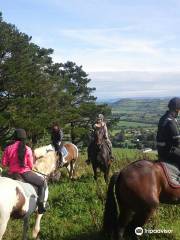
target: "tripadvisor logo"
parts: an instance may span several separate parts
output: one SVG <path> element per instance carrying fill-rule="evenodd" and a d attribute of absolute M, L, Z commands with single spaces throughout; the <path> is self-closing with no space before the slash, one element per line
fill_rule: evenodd
<path fill-rule="evenodd" d="M 139 227 L 136 227 L 135 230 L 135 234 L 139 236 L 141 236 L 143 233 L 143 228 Z"/>

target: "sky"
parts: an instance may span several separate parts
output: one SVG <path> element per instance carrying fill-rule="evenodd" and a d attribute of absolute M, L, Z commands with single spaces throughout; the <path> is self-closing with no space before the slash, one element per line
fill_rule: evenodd
<path fill-rule="evenodd" d="M 0 9 L 3 15 L 3 19 L 7 22 L 15 24 L 20 31 L 32 36 L 32 41 L 42 47 L 54 49 L 53 58 L 54 62 L 60 62 L 73 61 L 78 65 L 82 65 L 84 70 L 88 73 L 91 80 L 89 86 L 97 88 L 93 95 L 97 96 L 99 100 L 132 97 L 153 97 L 180 96 L 180 27 L 180 0 L 87 0 L 9 0 L 1 0 Z"/>

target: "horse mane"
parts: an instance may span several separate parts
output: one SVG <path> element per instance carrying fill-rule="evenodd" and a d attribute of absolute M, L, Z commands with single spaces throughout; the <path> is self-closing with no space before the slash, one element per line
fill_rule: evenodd
<path fill-rule="evenodd" d="M 58 157 L 55 151 L 50 151 L 46 153 L 47 154 L 37 159 L 34 165 L 34 170 L 35 170 L 42 173 L 46 175 L 50 175 L 52 172 L 56 170 Z"/>

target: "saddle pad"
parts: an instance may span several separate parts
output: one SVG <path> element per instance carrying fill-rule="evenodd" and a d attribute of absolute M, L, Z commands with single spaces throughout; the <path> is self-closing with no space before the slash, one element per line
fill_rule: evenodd
<path fill-rule="evenodd" d="M 172 163 L 164 162 L 160 162 L 161 166 L 162 166 L 166 176 L 169 184 L 171 187 L 180 188 L 180 171 L 177 166 L 173 165 Z"/>
<path fill-rule="evenodd" d="M 23 189 L 27 198 L 29 198 L 33 195 L 37 198 L 38 197 L 35 189 L 31 184 L 16 180 L 17 181 L 20 186 L 21 184 L 21 186 Z"/>
<path fill-rule="evenodd" d="M 68 154 L 68 152 L 66 148 L 66 147 L 63 146 L 61 149 L 61 152 L 64 159 Z"/>

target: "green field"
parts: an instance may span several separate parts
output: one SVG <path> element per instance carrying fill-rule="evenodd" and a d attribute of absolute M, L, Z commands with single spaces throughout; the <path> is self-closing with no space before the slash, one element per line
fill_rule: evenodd
<path fill-rule="evenodd" d="M 41 224 L 41 234 L 40 239 L 43 240 L 106 240 L 101 234 L 102 219 L 107 188 L 101 175 L 97 182 L 97 184 L 93 179 L 91 166 L 87 166 L 84 162 L 86 158 L 86 154 L 81 154 L 77 168 L 77 179 L 71 182 L 67 177 L 65 169 L 62 172 L 62 177 L 59 183 L 51 184 L 49 188 L 50 192 L 49 201 L 51 208 L 43 217 Z M 178 206 L 165 206 L 161 205 L 155 216 L 146 227 L 148 229 L 169 229 L 174 231 L 170 234 L 161 235 L 163 234 L 144 235 L 143 239 L 167 239 L 176 240 L 180 239 L 180 235 L 179 224 L 180 210 Z M 137 159 L 141 159 L 145 157 L 139 151 L 122 149 L 113 149 L 116 160 L 112 166 L 111 174 L 131 162 Z M 21 221 L 11 220 L 3 240 L 16 240 L 21 239 Z M 34 221 L 32 216 L 31 220 L 31 224 L 30 228 L 32 229 L 32 225 Z M 147 155 L 154 160 L 155 155 Z"/>
<path fill-rule="evenodd" d="M 120 121 L 132 122 L 136 122 L 141 124 L 143 127 L 143 124 L 157 124 L 160 117 L 167 109 L 167 105 L 169 100 L 168 98 L 162 99 L 155 98 L 153 99 L 130 99 L 126 98 L 128 99 L 122 99 L 118 101 L 111 104 L 109 105 L 111 106 L 113 115 L 119 118 Z"/>
<path fill-rule="evenodd" d="M 151 127 L 155 127 L 155 124 L 146 123 L 129 121 L 122 121 L 120 120 L 117 125 L 117 129 L 119 127 L 136 128 L 138 128 L 142 127 L 140 128 L 149 127 L 147 128 Z"/>

